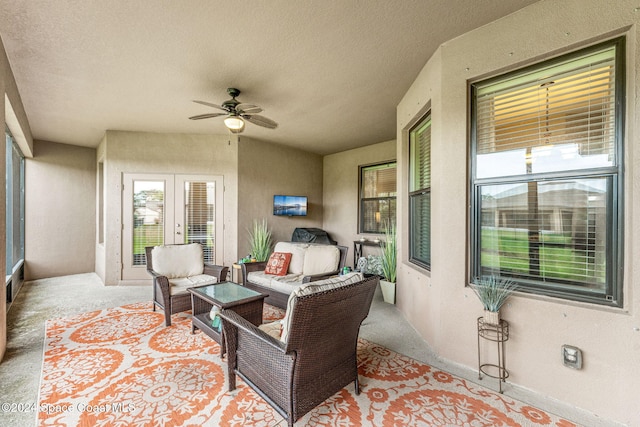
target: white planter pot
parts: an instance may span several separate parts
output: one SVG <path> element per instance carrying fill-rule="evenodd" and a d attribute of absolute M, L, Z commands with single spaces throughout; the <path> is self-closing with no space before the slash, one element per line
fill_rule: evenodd
<path fill-rule="evenodd" d="M 380 285 L 382 290 L 383 298 L 384 302 L 392 304 L 395 304 L 395 299 L 396 283 L 385 281 L 387 280 L 380 280 Z"/>
<path fill-rule="evenodd" d="M 500 313 L 498 312 L 494 312 L 486 310 L 484 312 L 484 319 L 485 323 L 492 325 L 498 325 L 500 321 Z"/>

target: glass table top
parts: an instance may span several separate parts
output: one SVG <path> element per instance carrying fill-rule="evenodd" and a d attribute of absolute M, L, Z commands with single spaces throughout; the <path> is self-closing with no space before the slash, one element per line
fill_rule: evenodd
<path fill-rule="evenodd" d="M 221 283 L 193 288 L 190 288 L 191 292 L 196 293 L 224 304 L 229 303 L 252 297 L 261 295 L 260 293 L 232 282 L 221 282 Z"/>

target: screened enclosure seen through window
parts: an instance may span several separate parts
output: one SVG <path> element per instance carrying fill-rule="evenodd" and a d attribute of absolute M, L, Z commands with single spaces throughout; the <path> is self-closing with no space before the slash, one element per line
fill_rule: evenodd
<path fill-rule="evenodd" d="M 472 216 L 472 274 L 476 276 L 493 274 L 515 278 L 524 291 L 610 305 L 621 306 L 622 188 L 622 147 L 624 76 L 624 39 L 612 41 L 489 80 L 472 84 L 472 190 L 471 194 Z"/>

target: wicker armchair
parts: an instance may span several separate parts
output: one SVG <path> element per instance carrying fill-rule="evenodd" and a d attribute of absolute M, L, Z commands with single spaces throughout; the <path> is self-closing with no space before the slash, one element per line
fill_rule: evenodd
<path fill-rule="evenodd" d="M 287 420 L 289 426 L 318 405 L 353 381 L 355 381 L 355 393 L 359 394 L 357 359 L 357 342 L 360 325 L 368 314 L 375 290 L 379 280 L 376 276 L 345 286 L 296 297 L 297 301 L 285 318 L 290 317 L 288 335 L 285 342 L 268 334 L 231 311 L 223 311 L 221 315 L 227 348 L 229 391 L 236 389 L 236 373 Z"/>
<path fill-rule="evenodd" d="M 164 310 L 166 327 L 171 325 L 171 315 L 179 312 L 191 310 L 191 294 L 185 290 L 191 287 L 225 281 L 228 273 L 228 267 L 204 263 L 202 246 L 198 243 L 190 244 L 167 245 L 154 247 L 146 247 L 146 264 L 148 273 L 153 277 L 153 308 L 155 312 L 157 306 Z M 155 251 L 156 256 L 162 255 L 163 266 L 157 264 L 155 270 L 153 257 Z M 166 262 L 167 255 L 175 255 L 176 259 Z M 161 254 L 159 250 L 166 251 Z M 172 265 L 176 267 L 174 271 Z"/>

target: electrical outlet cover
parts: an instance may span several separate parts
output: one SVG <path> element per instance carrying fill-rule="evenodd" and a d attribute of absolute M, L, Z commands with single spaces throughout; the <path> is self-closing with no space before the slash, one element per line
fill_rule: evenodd
<path fill-rule="evenodd" d="M 578 348 L 573 346 L 567 345 L 563 345 L 561 349 L 562 353 L 562 358 L 564 366 L 569 367 L 573 369 L 582 369 L 582 351 Z"/>

